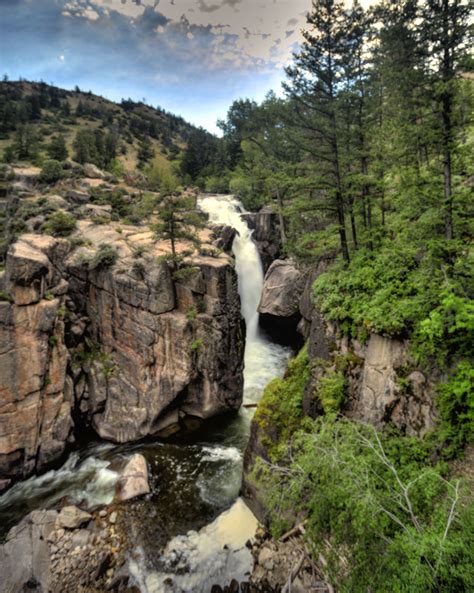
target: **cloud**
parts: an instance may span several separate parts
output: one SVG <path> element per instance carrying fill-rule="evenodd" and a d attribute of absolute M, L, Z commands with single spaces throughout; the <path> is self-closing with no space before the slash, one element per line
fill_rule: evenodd
<path fill-rule="evenodd" d="M 50 82 L 71 88 L 77 84 L 82 88 L 116 99 L 129 96 L 138 100 L 146 96 L 151 104 L 159 104 L 171 111 L 180 113 L 192 121 L 212 127 L 212 121 L 225 115 L 227 108 L 234 99 L 243 96 L 259 99 L 271 88 L 278 88 L 282 75 L 282 65 L 287 63 L 298 40 L 308 0 L 147 0 L 17 0 L 0 0 L 2 4 L 2 19 L 0 23 L 0 52 L 10 78 L 22 77 Z"/>

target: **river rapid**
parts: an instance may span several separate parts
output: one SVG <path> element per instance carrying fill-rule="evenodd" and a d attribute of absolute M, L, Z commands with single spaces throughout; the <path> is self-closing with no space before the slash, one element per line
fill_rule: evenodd
<path fill-rule="evenodd" d="M 245 582 L 252 567 L 252 558 L 244 543 L 255 533 L 257 521 L 238 495 L 241 482 L 243 455 L 248 440 L 253 409 L 242 407 L 239 413 L 213 419 L 191 434 L 165 441 L 148 442 L 119 446 L 96 442 L 72 454 L 63 467 L 17 484 L 0 498 L 0 523 L 3 533 L 31 510 L 51 507 L 64 499 L 88 508 L 111 503 L 117 478 L 114 466 L 119 459 L 137 452 L 145 456 L 149 465 L 151 493 L 144 498 L 127 503 L 125 508 L 126 526 L 132 545 L 129 554 L 129 569 L 143 593 L 208 593 L 213 584 L 226 585 L 233 579 Z M 199 201 L 200 208 L 208 214 L 211 222 L 232 226 L 238 232 L 233 245 L 242 309 L 247 329 L 244 378 L 244 403 L 257 403 L 265 386 L 273 378 L 282 375 L 291 352 L 289 348 L 271 342 L 259 329 L 257 308 L 263 285 L 263 270 L 257 249 L 245 220 L 241 203 L 231 196 L 202 196 Z"/>

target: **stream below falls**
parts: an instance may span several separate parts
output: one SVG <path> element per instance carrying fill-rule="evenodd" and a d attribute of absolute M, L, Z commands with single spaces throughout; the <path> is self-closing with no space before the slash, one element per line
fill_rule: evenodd
<path fill-rule="evenodd" d="M 253 409 L 241 408 L 240 413 L 213 419 L 196 432 L 169 440 L 115 446 L 101 442 L 92 443 L 71 455 L 63 467 L 18 483 L 0 498 L 0 528 L 3 534 L 31 510 L 51 507 L 64 499 L 88 508 L 111 503 L 118 475 L 113 471 L 114 461 L 138 452 L 144 455 L 148 461 L 151 493 L 145 497 L 125 504 L 126 528 L 133 546 L 129 556 L 129 569 L 143 593 L 209 593 L 213 584 L 226 585 L 233 579 L 246 582 L 252 566 L 252 558 L 244 543 L 255 533 L 257 520 L 238 496 L 241 482 L 243 454 L 248 440 Z M 273 378 L 283 374 L 292 349 L 271 342 L 259 330 L 257 309 L 263 285 L 263 273 L 259 255 L 246 222 L 242 218 L 243 207 L 237 199 L 229 196 L 203 196 L 199 201 L 201 209 L 208 214 L 211 222 L 233 226 L 238 232 L 233 245 L 243 313 L 247 327 L 244 380 L 244 403 L 258 402 L 267 383 Z"/>

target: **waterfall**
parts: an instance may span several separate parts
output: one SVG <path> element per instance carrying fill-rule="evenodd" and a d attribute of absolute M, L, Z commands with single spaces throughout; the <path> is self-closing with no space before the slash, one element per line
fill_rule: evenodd
<path fill-rule="evenodd" d="M 260 299 L 263 286 L 263 271 L 259 253 L 256 246 L 251 237 L 252 233 L 242 216 L 244 209 L 240 201 L 232 196 L 206 196 L 199 199 L 199 205 L 202 210 L 209 215 L 210 222 L 218 224 L 225 224 L 235 229 L 238 233 L 235 238 L 232 249 L 234 253 L 238 278 L 239 293 L 242 306 L 242 314 L 246 322 L 247 332 L 247 345 L 259 340 L 258 317 L 257 309 Z"/>
<path fill-rule="evenodd" d="M 259 254 L 256 245 L 252 239 L 252 233 L 242 215 L 245 211 L 240 201 L 233 196 L 212 195 L 200 197 L 199 202 L 199 207 L 208 214 L 211 222 L 217 224 L 223 224 L 233 227 L 238 233 L 234 239 L 233 250 L 235 257 L 236 269 L 243 316 L 246 322 L 247 330 L 244 364 L 244 403 L 254 403 L 259 400 L 266 384 L 273 378 L 282 373 L 289 355 L 289 350 L 277 344 L 268 341 L 260 332 L 258 324 L 258 313 L 257 309 L 261 296 L 263 285 L 263 270 Z"/>

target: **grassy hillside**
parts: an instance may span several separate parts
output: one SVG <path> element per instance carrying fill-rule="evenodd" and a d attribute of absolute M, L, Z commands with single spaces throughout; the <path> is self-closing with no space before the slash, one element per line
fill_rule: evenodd
<path fill-rule="evenodd" d="M 80 90 L 68 91 L 43 83 L 2 81 L 0 85 L 0 160 L 7 162 L 33 162 L 39 165 L 49 156 L 47 148 L 52 139 L 61 136 L 65 142 L 69 158 L 76 159 L 74 143 L 79 129 L 97 132 L 113 144 L 112 158 L 97 164 L 109 169 L 120 168 L 130 171 L 151 161 L 166 166 L 177 157 L 185 146 L 190 133 L 196 129 L 183 119 L 158 108 L 127 100 L 117 104 L 103 98 Z M 27 145 L 26 150 L 21 150 L 21 143 Z"/>

